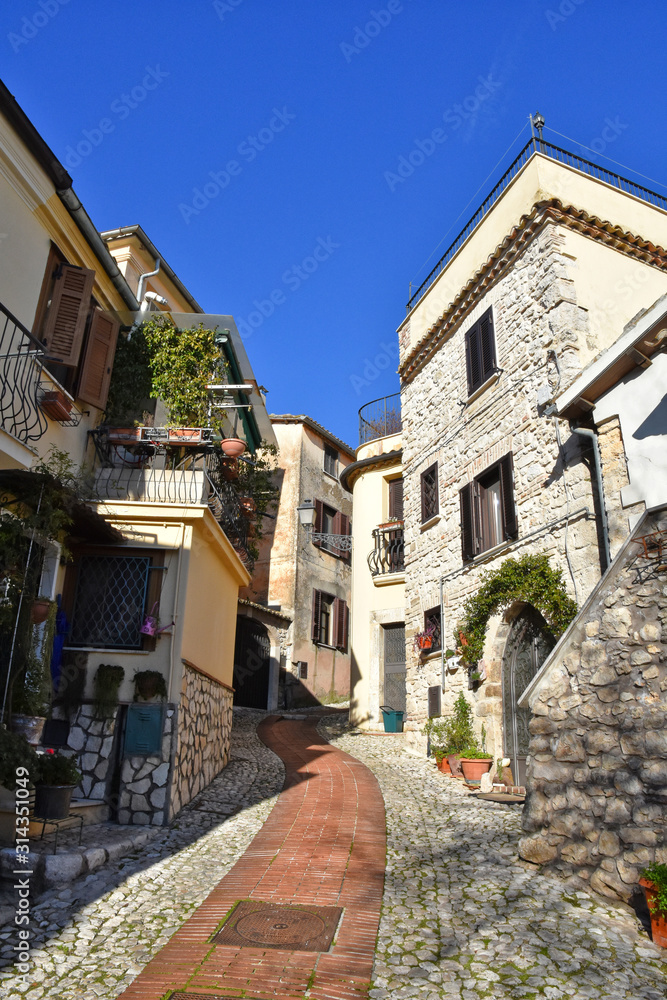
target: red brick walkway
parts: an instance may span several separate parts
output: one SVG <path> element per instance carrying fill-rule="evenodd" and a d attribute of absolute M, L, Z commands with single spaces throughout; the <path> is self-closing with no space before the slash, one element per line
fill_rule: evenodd
<path fill-rule="evenodd" d="M 270 717 L 261 724 L 258 735 L 286 764 L 285 786 L 267 821 L 244 854 L 203 903 L 122 995 L 125 1000 L 161 1000 L 175 990 L 201 997 L 246 998 L 250 1000 L 296 1000 L 305 996 L 312 1000 L 356 1000 L 367 995 L 379 922 L 385 863 L 385 817 L 383 800 L 376 779 L 363 764 L 323 741 L 316 730 L 316 719 L 300 722 Z M 344 907 L 335 943 L 328 953 L 211 944 L 210 939 L 232 906 L 243 898 L 277 903 Z"/>

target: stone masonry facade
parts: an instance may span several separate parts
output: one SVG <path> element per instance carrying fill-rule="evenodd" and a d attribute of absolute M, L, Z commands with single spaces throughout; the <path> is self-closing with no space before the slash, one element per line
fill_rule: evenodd
<path fill-rule="evenodd" d="M 562 457 L 554 418 L 541 416 L 537 404 L 538 388 L 547 385 L 557 393 L 580 372 L 579 344 L 591 349 L 587 312 L 578 306 L 559 227 L 547 221 L 491 285 L 471 299 L 467 315 L 413 375 L 404 374 L 402 397 L 405 483 L 407 711 L 408 739 L 416 743 L 427 713 L 427 688 L 441 681 L 440 655 L 420 659 L 413 651 L 412 636 L 423 628 L 425 611 L 440 604 L 440 581 L 443 577 L 443 646 L 451 647 L 466 597 L 477 592 L 484 570 L 496 568 L 503 557 L 536 553 L 547 554 L 553 567 L 562 569 L 567 591 L 581 603 L 600 577 L 601 567 L 587 445 L 561 425 Z M 462 560 L 459 490 L 510 451 L 513 457 L 515 503 L 519 527 L 518 537 L 464 564 Z M 479 728 L 483 719 L 488 734 L 487 747 L 498 756 L 503 749 L 501 663 L 508 621 L 497 618 L 489 625 L 485 655 L 487 681 L 468 694 L 475 707 Z M 464 333 L 492 306 L 499 374 L 468 401 Z M 436 461 L 438 465 L 439 519 L 422 528 L 420 475 Z M 448 715 L 458 691 L 468 689 L 467 670 L 448 671 L 442 713 Z"/>
<path fill-rule="evenodd" d="M 523 817 L 524 837 L 519 846 L 523 859 L 548 866 L 608 896 L 629 900 L 643 867 L 652 862 L 667 863 L 667 508 L 645 516 L 550 658 L 529 700 L 532 713 L 528 791 Z M 639 538 L 653 534 L 648 557 Z"/>
<path fill-rule="evenodd" d="M 177 740 L 171 794 L 170 819 L 174 816 L 203 789 L 207 786 L 228 763 L 232 721 L 232 709 L 233 691 L 189 664 L 184 664 L 181 701 L 178 718 Z"/>

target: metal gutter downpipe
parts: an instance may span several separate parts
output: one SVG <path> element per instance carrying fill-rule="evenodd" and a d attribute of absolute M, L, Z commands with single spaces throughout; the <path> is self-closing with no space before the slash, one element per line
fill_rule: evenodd
<path fill-rule="evenodd" d="M 136 296 L 141 309 L 143 305 L 144 293 L 145 285 L 148 279 L 158 274 L 160 270 L 161 260 L 158 256 L 155 262 L 155 271 L 144 273 L 139 277 Z"/>
<path fill-rule="evenodd" d="M 118 268 L 105 243 L 102 239 L 73 189 L 69 188 L 57 190 L 58 195 L 91 247 L 95 250 L 101 265 L 130 311 L 135 313 L 139 308 L 139 303 L 133 294 L 126 280 Z"/>
<path fill-rule="evenodd" d="M 580 435 L 590 440 L 593 448 L 596 482 L 600 504 L 600 516 L 603 539 L 605 559 L 605 564 L 604 571 L 611 565 L 611 560 L 608 525 L 603 489 L 601 462 L 597 435 L 594 430 L 573 426 L 571 427 L 572 432 Z"/>

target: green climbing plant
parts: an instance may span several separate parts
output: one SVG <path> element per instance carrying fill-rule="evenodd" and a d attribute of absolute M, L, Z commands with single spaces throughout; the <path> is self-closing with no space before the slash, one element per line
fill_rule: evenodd
<path fill-rule="evenodd" d="M 507 558 L 497 570 L 484 574 L 479 590 L 466 601 L 463 611 L 463 617 L 454 634 L 456 644 L 462 651 L 462 659 L 469 664 L 475 664 L 482 656 L 489 617 L 518 601 L 523 601 L 532 605 L 541 613 L 556 638 L 562 634 L 577 614 L 577 604 L 567 593 L 560 570 L 553 569 L 549 564 L 548 557 L 541 555 L 526 555 L 518 559 Z"/>

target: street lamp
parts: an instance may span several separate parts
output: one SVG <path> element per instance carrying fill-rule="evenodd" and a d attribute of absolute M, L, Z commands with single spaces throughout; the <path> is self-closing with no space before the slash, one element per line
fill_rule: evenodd
<path fill-rule="evenodd" d="M 318 542 L 336 550 L 349 552 L 352 548 L 352 536 L 330 533 L 313 531 L 316 519 L 316 506 L 314 501 L 306 498 L 297 508 L 300 524 L 309 533 L 311 542 L 315 543 Z"/>

